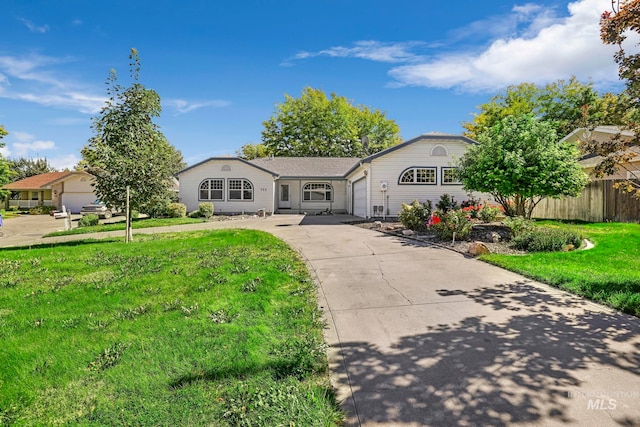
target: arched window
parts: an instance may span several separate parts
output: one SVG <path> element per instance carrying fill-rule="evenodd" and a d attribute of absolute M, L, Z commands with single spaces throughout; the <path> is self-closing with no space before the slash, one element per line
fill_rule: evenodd
<path fill-rule="evenodd" d="M 332 201 L 332 188 L 331 184 L 327 183 L 306 183 L 303 188 L 303 201 L 309 201 L 320 202 L 324 201 L 328 202 Z"/>
<path fill-rule="evenodd" d="M 436 184 L 436 167 L 413 167 L 407 169 L 400 175 L 398 183 L 402 185 L 411 184 L 434 185 Z"/>
<path fill-rule="evenodd" d="M 447 156 L 448 154 L 447 148 L 441 145 L 437 145 L 432 148 L 431 153 L 432 156 Z"/>
<path fill-rule="evenodd" d="M 253 200 L 253 185 L 249 180 L 245 179 L 228 179 L 228 200 Z"/>
<path fill-rule="evenodd" d="M 199 200 L 223 200 L 224 188 L 224 179 L 206 179 L 201 182 L 199 189 Z"/>
<path fill-rule="evenodd" d="M 231 167 L 228 165 L 226 164 L 222 166 L 221 171 L 231 171 Z"/>

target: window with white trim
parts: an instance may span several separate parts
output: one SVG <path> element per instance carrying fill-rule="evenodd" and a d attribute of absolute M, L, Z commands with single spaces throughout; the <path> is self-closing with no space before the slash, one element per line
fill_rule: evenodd
<path fill-rule="evenodd" d="M 228 200 L 253 200 L 253 185 L 249 180 L 245 179 L 228 179 Z"/>
<path fill-rule="evenodd" d="M 441 167 L 441 183 L 444 185 L 457 185 L 462 184 L 458 179 L 456 175 L 456 167 Z"/>
<path fill-rule="evenodd" d="M 199 191 L 199 200 L 223 200 L 224 188 L 224 179 L 206 179 L 200 184 Z"/>
<path fill-rule="evenodd" d="M 437 183 L 436 176 L 436 167 L 415 167 L 404 170 L 399 179 L 399 184 L 415 184 L 434 185 Z"/>
<path fill-rule="evenodd" d="M 320 202 L 324 201 L 328 202 L 332 201 L 332 188 L 331 184 L 327 183 L 306 183 L 303 188 L 303 201 L 316 201 Z"/>

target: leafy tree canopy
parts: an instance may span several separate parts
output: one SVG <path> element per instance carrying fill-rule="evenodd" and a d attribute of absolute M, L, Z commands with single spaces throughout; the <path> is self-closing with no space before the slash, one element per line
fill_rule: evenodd
<path fill-rule="evenodd" d="M 263 123 L 262 140 L 268 153 L 279 156 L 290 156 L 311 157 L 316 156 L 339 157 L 363 157 L 400 143 L 399 129 L 395 121 L 386 118 L 385 113 L 362 105 L 354 105 L 344 97 L 332 93 L 329 99 L 321 90 L 306 87 L 298 99 L 285 94 L 285 101 L 277 106 L 271 118 Z"/>
<path fill-rule="evenodd" d="M 140 61 L 137 50 L 132 49 L 130 56 L 130 69 L 133 82 L 128 88 L 119 85 L 116 71 L 112 69 L 106 83 L 108 99 L 99 114 L 94 118 L 92 127 L 94 134 L 82 151 L 82 156 L 88 166 L 87 170 L 97 177 L 94 184 L 97 196 L 110 205 L 122 208 L 126 205 L 126 187 L 130 187 L 131 196 L 130 203 L 131 209 L 144 212 L 158 203 L 168 201 L 173 183 L 173 175 L 184 166 L 181 153 L 170 144 L 153 121 L 161 112 L 160 96 L 154 90 L 148 89 L 139 82 Z"/>
<path fill-rule="evenodd" d="M 541 120 L 530 113 L 518 116 L 507 116 L 477 135 L 478 145 L 470 147 L 458 162 L 458 175 L 466 190 L 489 193 L 503 206 L 505 213 L 510 216 L 522 216 L 530 218 L 534 208 L 544 197 L 577 196 L 589 180 L 578 163 L 579 151 L 575 145 L 565 142 L 559 144 L 556 132 L 552 124 Z"/>
<path fill-rule="evenodd" d="M 19 157 L 21 158 L 9 160 L 10 167 L 14 174 L 11 181 L 16 181 L 37 175 L 56 171 L 54 169 L 46 158 L 29 158 Z"/>
<path fill-rule="evenodd" d="M 10 182 L 12 177 L 12 171 L 9 163 L 0 153 L 0 187 L 1 187 Z M 4 126 L 0 125 L 0 149 L 6 145 L 1 141 L 4 136 L 8 135 L 8 133 L 5 129 Z M 9 191 L 0 189 L 0 201 L 5 199 L 9 195 Z"/>
<path fill-rule="evenodd" d="M 622 123 L 625 114 L 622 108 L 623 100 L 616 95 L 609 93 L 600 96 L 591 83 L 585 84 L 578 82 L 574 76 L 568 81 L 560 80 L 542 87 L 529 82 L 509 87 L 503 92 L 491 98 L 489 102 L 478 106 L 480 112 L 475 115 L 473 121 L 461 124 L 466 130 L 465 135 L 473 139 L 477 139 L 479 134 L 486 129 L 491 127 L 507 116 L 518 116 L 526 114 L 532 114 L 541 120 L 549 123 L 561 139 L 577 128 L 592 123 L 614 125 Z"/>
<path fill-rule="evenodd" d="M 637 153 L 629 149 L 634 146 L 640 146 L 640 54 L 635 45 L 630 53 L 627 45 L 629 36 L 638 36 L 640 32 L 640 0 L 629 0 L 627 1 L 612 1 L 613 11 L 607 11 L 602 14 L 600 23 L 601 31 L 601 39 L 604 44 L 619 46 L 614 56 L 614 60 L 618 65 L 619 78 L 626 83 L 626 94 L 621 100 L 624 122 L 622 128 L 630 130 L 634 133 L 635 137 L 631 139 L 623 138 L 619 134 L 607 141 L 583 140 L 582 144 L 585 151 L 601 156 L 601 160 L 595 167 L 596 176 L 611 175 L 624 168 L 634 176 L 635 180 L 628 179 L 616 184 L 618 188 L 628 192 L 634 192 L 636 197 L 640 198 L 640 176 L 636 175 L 634 170 L 628 167 L 629 162 L 637 158 Z"/>
<path fill-rule="evenodd" d="M 265 145 L 263 144 L 256 144 L 248 143 L 243 145 L 240 149 L 236 151 L 236 155 L 241 158 L 247 160 L 251 160 L 256 158 L 267 157 L 269 154 Z"/>

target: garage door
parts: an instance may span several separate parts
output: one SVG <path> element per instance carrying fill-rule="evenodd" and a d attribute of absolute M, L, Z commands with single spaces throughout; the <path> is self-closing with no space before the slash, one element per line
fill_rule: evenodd
<path fill-rule="evenodd" d="M 67 210 L 73 213 L 80 213 L 82 206 L 92 203 L 97 197 L 92 193 L 68 193 L 66 192 L 62 194 L 62 204 Z"/>
<path fill-rule="evenodd" d="M 367 200 L 367 187 L 366 180 L 367 179 L 363 178 L 353 183 L 352 189 L 353 193 L 352 202 L 353 200 L 353 214 L 359 217 L 366 218 L 367 214 L 366 212 Z"/>

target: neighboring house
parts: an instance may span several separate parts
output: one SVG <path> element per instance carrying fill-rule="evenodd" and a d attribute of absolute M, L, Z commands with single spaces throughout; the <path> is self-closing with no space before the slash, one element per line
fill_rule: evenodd
<path fill-rule="evenodd" d="M 323 212 L 348 213 L 365 218 L 391 216 L 397 216 L 402 203 L 410 203 L 414 198 L 423 201 L 430 200 L 435 204 L 444 193 L 454 196 L 459 203 L 468 198 L 460 183 L 456 181 L 453 173 L 455 162 L 474 141 L 459 135 L 425 134 L 363 159 L 356 158 L 280 157 L 260 158 L 248 161 L 235 157 L 214 157 L 184 169 L 177 174 L 180 184 L 180 201 L 186 205 L 188 211 L 197 210 L 200 202 L 213 202 L 217 213 L 252 213 L 262 210 L 278 213 L 319 213 Z"/>
<path fill-rule="evenodd" d="M 619 134 L 622 140 L 631 140 L 634 136 L 633 132 L 626 130 L 622 130 L 615 126 L 599 126 L 591 130 L 584 128 L 578 128 L 562 139 L 562 141 L 579 142 L 577 141 L 589 139 L 603 142 L 611 139 Z M 640 178 L 640 147 L 634 146 L 627 151 L 636 155 L 630 162 L 621 165 L 621 166 L 616 174 L 605 176 L 599 179 L 609 180 L 622 179 L 633 179 Z M 592 179 L 596 179 L 592 173 L 595 167 L 602 159 L 602 157 L 593 155 L 585 155 L 579 162 Z"/>
<path fill-rule="evenodd" d="M 93 176 L 85 172 L 51 172 L 30 177 L 5 185 L 3 189 L 12 191 L 12 195 L 8 202 L 10 207 L 17 206 L 23 209 L 39 206 L 53 206 L 59 211 L 64 205 L 66 210 L 75 213 L 79 213 L 82 205 L 89 204 L 95 200 L 96 196 L 91 185 Z"/>
<path fill-rule="evenodd" d="M 633 173 L 640 178 L 640 150 L 636 145 L 628 149 L 637 156 L 630 161 L 624 164 L 616 174 L 595 178 L 592 173 L 595 167 L 600 161 L 602 157 L 591 155 L 586 155 L 578 162 L 590 176 L 592 180 L 578 197 L 547 198 L 541 201 L 533 211 L 533 217 L 548 219 L 579 220 L 594 222 L 610 221 L 635 222 L 640 221 L 640 200 L 634 197 L 634 193 L 627 193 L 615 188 L 615 184 L 622 179 L 634 178 Z M 578 128 L 562 139 L 562 141 L 576 142 L 589 139 L 599 141 L 606 141 L 619 134 L 623 140 L 630 140 L 635 135 L 631 132 L 619 129 L 615 126 L 599 126 L 591 130 L 584 128 Z"/>

